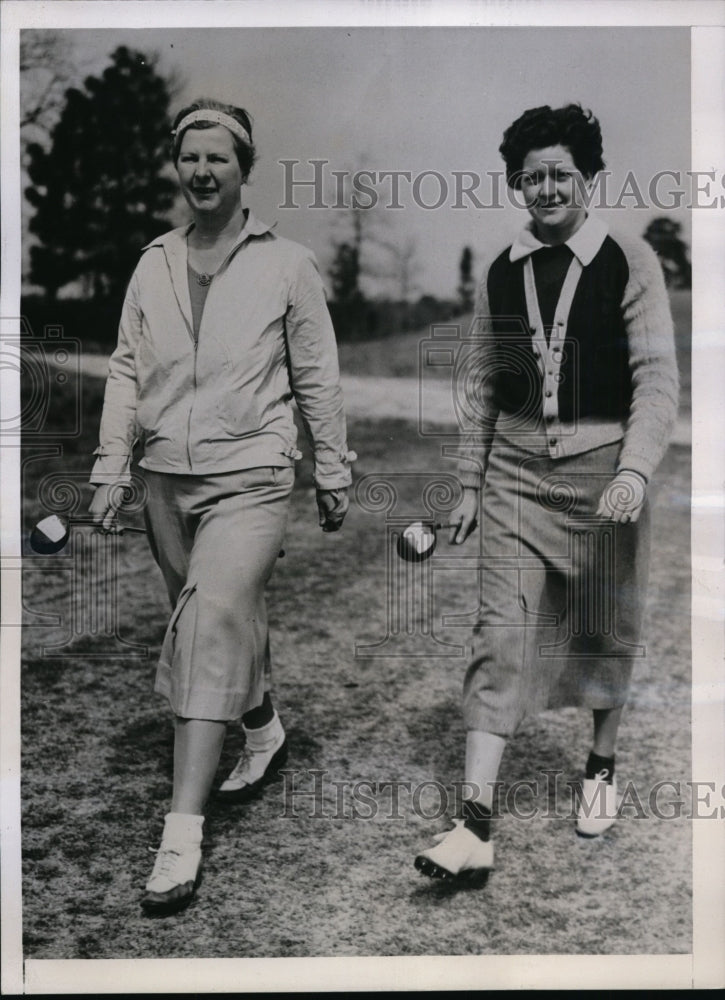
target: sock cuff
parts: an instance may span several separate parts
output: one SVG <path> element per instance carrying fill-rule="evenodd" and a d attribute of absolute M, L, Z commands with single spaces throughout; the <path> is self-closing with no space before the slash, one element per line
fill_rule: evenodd
<path fill-rule="evenodd" d="M 279 735 L 284 733 L 280 718 L 276 709 L 274 709 L 273 716 L 269 723 L 264 726 L 254 729 L 250 729 L 242 723 L 243 730 L 247 738 L 247 742 L 255 746 L 263 746 L 268 743 L 273 742 Z"/>
<path fill-rule="evenodd" d="M 615 768 L 615 754 L 610 757 L 605 757 L 597 754 L 593 751 L 591 751 L 587 760 L 585 773 L 587 778 L 591 779 L 595 777 L 603 771 L 607 771 L 606 779 L 611 781 Z"/>
<path fill-rule="evenodd" d="M 467 800 L 462 803 L 462 815 L 464 822 L 464 826 L 472 832 L 483 841 L 489 841 L 490 835 L 492 810 L 473 800 Z"/>
<path fill-rule="evenodd" d="M 177 840 L 175 839 L 196 841 L 201 839 L 204 816 L 200 815 L 170 812 L 165 815 L 164 831 L 163 835 L 164 839 Z"/>

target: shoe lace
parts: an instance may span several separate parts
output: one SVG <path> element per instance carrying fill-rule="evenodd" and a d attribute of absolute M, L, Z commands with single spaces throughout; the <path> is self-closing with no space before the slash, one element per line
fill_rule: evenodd
<path fill-rule="evenodd" d="M 230 779 L 236 779 L 243 775 L 249 768 L 251 764 L 251 759 L 255 752 L 247 743 L 243 748 L 240 756 L 230 775 Z"/>
<path fill-rule="evenodd" d="M 608 768 L 605 768 L 596 773 L 594 780 L 599 781 L 606 781 L 610 776 L 610 772 Z"/>
<path fill-rule="evenodd" d="M 156 859 L 153 870 L 152 877 L 163 876 L 169 878 L 173 877 L 175 867 L 182 852 L 172 847 L 161 847 L 156 849 L 149 846 L 148 850 L 156 855 Z"/>

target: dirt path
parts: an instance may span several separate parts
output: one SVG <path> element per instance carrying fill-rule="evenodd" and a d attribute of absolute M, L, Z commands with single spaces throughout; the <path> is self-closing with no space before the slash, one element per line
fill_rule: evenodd
<path fill-rule="evenodd" d="M 347 415 L 357 418 L 398 419 L 442 426 L 456 426 L 456 421 L 450 392 L 444 384 L 426 384 L 422 393 L 419 379 L 412 377 L 384 377 L 343 374 L 341 378 Z M 104 356 L 87 354 L 81 357 L 81 369 L 83 373 L 96 377 L 106 377 L 108 361 Z M 672 440 L 676 444 L 689 444 L 691 440 L 691 423 L 688 416 L 680 416 Z"/>

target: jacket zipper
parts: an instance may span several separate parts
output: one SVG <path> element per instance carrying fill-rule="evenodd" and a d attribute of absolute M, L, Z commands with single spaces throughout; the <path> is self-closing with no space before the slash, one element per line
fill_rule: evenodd
<path fill-rule="evenodd" d="M 193 385 L 193 394 L 188 416 L 187 427 L 187 457 L 190 473 L 192 470 L 192 461 L 190 444 L 191 432 L 191 423 L 193 407 L 197 389 L 197 357 L 198 341 L 194 339 Z"/>
<path fill-rule="evenodd" d="M 191 427 L 194 399 L 198 388 L 197 377 L 197 368 L 198 348 L 201 335 L 201 330 L 203 323 L 203 311 L 197 338 L 193 338 L 193 329 L 188 329 L 194 345 L 193 386 L 193 396 L 187 423 L 187 458 L 190 471 L 193 469 L 192 462 L 190 442 L 191 438 Z M 204 311 L 206 311 L 206 305 L 210 291 L 216 276 L 229 262 L 236 253 L 247 241 L 246 239 L 234 247 L 223 261 L 211 279 L 204 307 Z"/>

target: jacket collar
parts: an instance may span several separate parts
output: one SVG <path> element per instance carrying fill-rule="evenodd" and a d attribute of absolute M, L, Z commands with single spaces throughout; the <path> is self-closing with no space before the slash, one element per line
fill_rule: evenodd
<path fill-rule="evenodd" d="M 588 215 L 582 225 L 566 243 L 572 252 L 583 266 L 589 265 L 600 249 L 608 233 L 607 226 L 599 219 Z M 511 247 L 509 254 L 510 261 L 514 262 L 525 257 L 546 246 L 536 236 L 534 232 L 534 224 L 532 219 L 520 233 Z"/>
<path fill-rule="evenodd" d="M 162 248 L 169 271 L 172 287 L 180 309 L 188 328 L 191 334 L 193 326 L 192 310 L 189 289 L 187 265 L 188 259 L 187 235 L 193 227 L 193 223 L 186 226 L 179 227 L 161 236 L 144 247 L 144 251 L 154 247 Z M 259 221 L 248 210 L 245 224 L 229 253 L 227 259 L 249 238 L 263 235 L 270 231 L 271 227 Z"/>
<path fill-rule="evenodd" d="M 164 234 L 153 240 L 142 248 L 142 253 L 152 247 L 161 247 L 172 253 L 181 249 L 186 250 L 186 237 L 193 227 L 193 222 L 185 226 L 179 227 Z M 251 236 L 261 236 L 272 230 L 273 226 L 268 225 L 257 219 L 249 209 L 247 215 L 246 221 L 232 249 L 234 249 Z"/>

